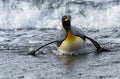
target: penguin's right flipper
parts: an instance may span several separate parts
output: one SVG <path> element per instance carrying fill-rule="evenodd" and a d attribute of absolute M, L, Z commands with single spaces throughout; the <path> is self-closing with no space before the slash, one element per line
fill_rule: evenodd
<path fill-rule="evenodd" d="M 103 48 L 102 48 L 98 42 L 87 36 L 84 37 L 88 39 L 94 44 L 94 45 L 97 49 L 98 54 L 99 53 L 102 52 L 106 52 L 110 50 Z"/>
<path fill-rule="evenodd" d="M 37 51 L 38 51 L 42 48 L 48 45 L 59 41 L 53 41 L 51 42 L 50 42 L 39 47 L 39 48 L 28 53 L 27 55 L 31 55 L 35 56 Z"/>

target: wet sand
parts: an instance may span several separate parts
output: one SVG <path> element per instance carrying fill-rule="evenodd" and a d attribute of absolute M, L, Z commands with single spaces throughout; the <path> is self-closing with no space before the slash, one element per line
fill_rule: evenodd
<path fill-rule="evenodd" d="M 90 53 L 76 56 L 63 55 L 59 56 L 54 54 L 51 50 L 55 50 L 55 45 L 50 45 L 44 48 L 39 51 L 40 54 L 38 56 L 34 56 L 26 55 L 25 54 L 54 39 L 55 39 L 55 34 L 59 31 L 55 29 L 36 29 L 9 31 L 0 31 L 0 79 L 119 79 L 120 77 L 120 50 L 120 28 L 108 28 L 99 30 L 97 29 L 87 29 L 85 28 L 81 30 L 83 30 L 85 34 L 86 34 L 98 41 L 101 45 L 103 47 L 110 49 L 110 51 L 108 52 L 104 52 L 99 54 L 95 53 L 95 49 L 93 45 L 88 41 L 87 51 L 85 51 Z"/>

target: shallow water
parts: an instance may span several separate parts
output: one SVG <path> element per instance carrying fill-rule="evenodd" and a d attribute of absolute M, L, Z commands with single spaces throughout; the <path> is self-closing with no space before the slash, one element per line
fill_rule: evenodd
<path fill-rule="evenodd" d="M 0 0 L 0 79 L 120 79 L 120 57 L 119 53 L 120 49 L 120 2 L 119 0 Z M 53 51 L 56 51 L 56 47 L 55 44 L 50 45 L 43 48 L 38 52 L 39 54 L 40 55 L 36 56 L 25 55 L 31 51 L 36 49 L 42 45 L 43 45 L 55 39 L 56 34 L 58 33 L 58 29 L 62 28 L 61 27 L 61 17 L 66 14 L 72 16 L 72 25 L 76 27 L 81 28 L 85 34 L 89 36 L 99 42 L 101 46 L 106 48 L 110 50 L 109 52 L 105 52 L 98 54 L 94 51 L 96 50 L 94 46 L 89 42 L 91 41 L 87 41 L 87 50 L 85 54 L 74 56 L 67 55 L 63 55 L 59 56 L 54 54 Z"/>
<path fill-rule="evenodd" d="M 55 45 L 53 44 L 41 49 L 39 52 L 39 55 L 34 57 L 35 56 L 25 55 L 25 54 L 54 39 L 56 38 L 54 37 L 58 31 L 59 30 L 51 29 L 39 29 L 23 30 L 19 30 L 3 31 L 2 30 L 0 35 L 2 39 L 3 38 L 0 42 L 0 71 L 1 71 L 0 75 L 0 79 L 103 79 L 101 78 L 108 79 L 118 79 L 120 78 L 119 74 L 120 64 L 120 57 L 119 53 L 120 49 L 119 50 L 120 45 L 119 36 L 120 36 L 119 31 L 120 28 L 112 28 L 108 29 L 101 29 L 103 30 L 95 29 L 82 29 L 84 32 L 86 34 L 98 41 L 101 45 L 102 46 L 111 50 L 110 52 L 104 52 L 100 54 L 96 54 L 94 46 L 88 41 L 88 50 L 85 52 L 89 52 L 89 54 L 85 54 L 76 56 L 63 55 L 59 56 L 54 54 L 51 50 L 55 50 Z"/>

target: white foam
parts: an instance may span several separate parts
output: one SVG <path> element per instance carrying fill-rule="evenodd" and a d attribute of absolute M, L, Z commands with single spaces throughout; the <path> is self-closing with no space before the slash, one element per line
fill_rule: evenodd
<path fill-rule="evenodd" d="M 81 16 L 80 17 L 75 15 L 74 14 L 74 19 L 72 23 L 76 26 L 77 24 L 78 27 L 87 28 L 104 28 L 115 27 L 120 26 L 120 18 L 119 20 L 120 16 L 120 8 L 119 10 L 120 6 L 120 5 L 118 6 L 113 6 L 109 8 L 104 10 L 92 9 L 87 10 L 87 12 L 85 12 L 86 16 L 85 17 Z"/>
<path fill-rule="evenodd" d="M 8 40 L 8 38 L 0 37 L 0 42 L 2 42 L 6 40 Z"/>
<path fill-rule="evenodd" d="M 22 2 L 22 1 L 18 3 L 14 1 L 8 2 L 9 6 L 7 6 L 8 9 L 5 9 L 4 3 L 0 2 L 0 29 L 8 29 L 27 28 L 55 28 L 60 29 L 61 27 L 61 17 L 66 14 L 66 9 L 65 4 L 61 4 L 60 7 L 56 8 L 53 6 L 54 8 L 53 9 L 49 9 L 49 4 L 50 3 L 46 2 L 40 5 L 39 9 L 35 6 L 34 6 L 29 2 Z M 116 5 L 108 4 L 112 6 L 105 9 L 95 8 L 91 8 L 87 7 L 81 8 L 81 7 L 75 4 L 73 5 L 71 5 L 67 8 L 71 11 L 73 11 L 69 14 L 72 16 L 72 25 L 73 25 L 80 28 L 105 28 L 116 27 L 120 26 L 120 18 L 120 5 Z M 84 10 L 84 16 L 79 13 L 81 10 L 82 9 Z M 10 8 L 10 5 L 13 5 L 13 4 L 17 7 L 15 8 Z M 70 1 L 68 0 L 65 2 Z M 106 6 L 108 6 L 107 4 Z"/>

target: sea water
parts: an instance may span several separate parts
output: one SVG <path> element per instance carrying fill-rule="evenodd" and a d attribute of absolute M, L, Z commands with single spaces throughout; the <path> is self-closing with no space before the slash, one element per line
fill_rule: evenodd
<path fill-rule="evenodd" d="M 60 29 L 61 27 L 61 19 L 63 15 L 71 15 L 72 17 L 72 25 L 79 28 L 102 28 L 119 27 L 120 25 L 120 1 L 118 0 L 63 0 L 65 1 L 61 0 L 0 0 L 0 29 L 10 29 L 29 28 L 51 28 Z"/>

